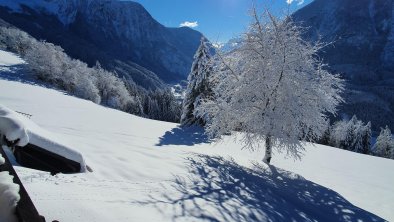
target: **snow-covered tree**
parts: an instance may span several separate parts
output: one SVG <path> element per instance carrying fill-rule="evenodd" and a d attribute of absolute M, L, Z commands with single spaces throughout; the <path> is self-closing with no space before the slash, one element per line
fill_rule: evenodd
<path fill-rule="evenodd" d="M 354 115 L 351 120 L 347 121 L 339 121 L 335 123 L 332 127 L 330 135 L 329 145 L 343 149 L 356 152 L 365 154 L 369 154 L 371 150 L 371 124 L 369 121 L 366 125 Z"/>
<path fill-rule="evenodd" d="M 363 122 L 357 119 L 358 118 L 354 115 L 348 124 L 348 132 L 345 145 L 347 150 L 353 151 L 362 153 L 361 152 L 363 148 L 362 142 L 363 130 Z"/>
<path fill-rule="evenodd" d="M 345 143 L 345 138 L 350 138 L 346 135 L 349 133 L 348 126 L 348 122 L 343 120 L 339 121 L 338 121 L 333 124 L 330 135 L 329 144 L 331 146 L 340 148 L 345 149 L 344 147 L 346 142 Z"/>
<path fill-rule="evenodd" d="M 394 140 L 390 129 L 389 129 L 387 125 L 384 129 L 382 128 L 380 133 L 375 144 L 373 149 L 375 154 L 381 157 L 389 158 L 394 159 Z"/>
<path fill-rule="evenodd" d="M 124 81 L 116 76 L 115 73 L 107 71 L 101 67 L 100 63 L 97 62 L 94 68 L 93 74 L 96 78 L 96 85 L 100 93 L 102 103 L 110 107 L 117 108 L 126 111 L 133 102 L 137 105 L 136 101 L 130 95 L 125 85 Z"/>
<path fill-rule="evenodd" d="M 181 125 L 191 125 L 196 124 L 204 126 L 207 120 L 205 115 L 199 115 L 196 111 L 202 100 L 209 98 L 212 94 L 211 86 L 209 80 L 210 74 L 212 71 L 210 49 L 208 45 L 208 40 L 203 37 L 201 39 L 201 43 L 194 57 L 194 61 L 192 66 L 191 71 L 188 77 L 188 84 L 185 96 L 183 103 L 181 121 Z"/>
<path fill-rule="evenodd" d="M 320 43 L 310 43 L 302 39 L 302 29 L 296 26 L 290 18 L 280 19 L 267 12 L 261 16 L 254 10 L 252 23 L 239 47 L 228 54 L 217 54 L 219 64 L 215 66 L 212 75 L 216 83 L 214 89 L 214 98 L 205 100 L 199 109 L 213 117 L 206 126 L 206 131 L 209 136 L 218 138 L 234 131 L 242 131 L 241 135 L 245 146 L 252 149 L 258 148 L 261 142 L 265 142 L 266 149 L 263 161 L 269 163 L 271 159 L 272 147 L 286 151 L 288 155 L 299 157 L 303 147 L 303 142 L 298 139 L 307 135 L 306 141 L 320 138 L 326 129 L 328 114 L 335 114 L 337 105 L 342 101 L 340 94 L 343 88 L 342 80 L 336 75 L 329 73 L 318 58 L 317 53 L 324 45 Z M 309 133 L 305 134 L 305 128 Z"/>

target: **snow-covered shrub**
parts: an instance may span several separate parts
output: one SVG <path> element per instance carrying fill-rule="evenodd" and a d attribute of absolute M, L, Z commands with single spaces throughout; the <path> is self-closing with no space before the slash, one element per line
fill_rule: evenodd
<path fill-rule="evenodd" d="M 35 43 L 37 41 L 31 37 L 26 33 L 14 28 L 0 27 L 0 48 L 11 51 L 15 52 L 23 56 L 24 56 L 31 47 L 31 45 Z"/>
<path fill-rule="evenodd" d="M 30 68 L 35 74 L 38 79 L 54 84 L 56 83 L 60 85 L 64 83 L 61 82 L 63 73 L 64 73 L 66 67 L 64 66 L 66 57 L 62 49 L 61 48 L 50 43 L 41 42 L 37 42 L 33 44 L 32 43 L 31 47 L 26 54 L 25 58 L 28 63 Z"/>
<path fill-rule="evenodd" d="M 36 42 L 31 47 L 26 54 L 25 58 L 28 63 L 30 68 L 35 74 L 37 78 L 45 82 L 50 83 L 79 97 L 90 100 L 96 103 L 100 103 L 101 100 L 99 95 L 99 91 L 95 85 L 95 79 L 92 73 L 93 69 L 88 67 L 86 64 L 78 60 L 75 60 L 69 57 L 64 53 L 62 48 L 46 42 Z"/>
<path fill-rule="evenodd" d="M 82 75 L 75 84 L 74 94 L 78 96 L 79 97 L 93 101 L 95 103 L 100 104 L 101 102 L 101 98 L 99 94 L 99 90 L 98 89 L 92 80 L 92 77 L 90 76 Z"/>
<path fill-rule="evenodd" d="M 264 161 L 269 162 L 273 145 L 293 156 L 298 157 L 303 147 L 299 139 L 304 135 L 309 136 L 304 140 L 313 140 L 321 137 L 324 132 L 329 114 L 335 114 L 337 106 L 342 100 L 339 94 L 342 90 L 342 82 L 338 76 L 328 72 L 318 58 L 317 54 L 324 45 L 317 43 L 306 42 L 302 38 L 302 30 L 293 23 L 290 18 L 279 19 L 267 12 L 261 16 L 254 10 L 252 22 L 249 29 L 245 34 L 241 46 L 227 54 L 217 54 L 219 63 L 213 71 L 213 76 L 215 83 L 213 100 L 205 100 L 200 109 L 200 113 L 208 113 L 213 118 L 206 127 L 207 133 L 212 137 L 220 137 L 234 130 L 243 132 L 243 140 L 248 148 L 257 148 L 264 140 L 266 144 L 266 154 Z M 305 135 L 305 129 L 310 132 Z"/>

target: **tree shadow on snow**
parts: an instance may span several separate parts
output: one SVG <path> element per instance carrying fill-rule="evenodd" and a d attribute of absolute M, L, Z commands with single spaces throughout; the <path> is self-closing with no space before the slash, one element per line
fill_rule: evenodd
<path fill-rule="evenodd" d="M 160 212 L 167 214 L 172 210 L 173 221 L 187 219 L 192 221 L 201 220 L 214 222 L 221 221 L 337 221 L 384 221 L 383 219 L 375 215 L 353 205 L 337 193 L 329 189 L 314 183 L 292 173 L 277 168 L 273 166 L 266 167 L 255 163 L 253 169 L 246 168 L 237 164 L 233 161 L 224 159 L 220 157 L 212 157 L 204 155 L 197 155 L 188 159 L 190 172 L 189 177 L 175 177 L 173 187 L 177 192 L 164 193 L 158 198 L 152 198 L 142 204 L 153 204 Z"/>
<path fill-rule="evenodd" d="M 170 131 L 168 131 L 161 137 L 159 143 L 155 145 L 157 146 L 172 145 L 181 145 L 192 146 L 196 144 L 205 143 L 209 143 L 210 141 L 207 135 L 205 135 L 204 129 L 201 127 L 193 126 L 191 127 L 178 127 L 174 128 Z"/>
<path fill-rule="evenodd" d="M 32 74 L 31 76 L 30 72 L 27 67 L 26 64 L 19 64 L 15 65 L 0 65 L 0 79 L 8 80 L 11 81 L 15 81 L 25 83 L 32 83 L 33 81 Z"/>

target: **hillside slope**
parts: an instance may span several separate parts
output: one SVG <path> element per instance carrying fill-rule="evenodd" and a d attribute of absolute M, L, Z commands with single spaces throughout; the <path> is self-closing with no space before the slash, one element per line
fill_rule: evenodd
<path fill-rule="evenodd" d="M 30 34 L 37 39 L 43 39 L 61 46 L 71 56 L 92 65 L 99 61 L 108 69 L 115 70 L 122 75 L 132 77 L 135 82 L 147 88 L 162 88 L 163 81 L 169 83 L 185 79 L 189 73 L 194 54 L 198 47 L 202 34 L 189 28 L 168 28 L 155 21 L 142 5 L 131 1 L 105 0 L 75 0 L 71 1 L 57 0 L 46 1 L 42 0 L 1 0 L 0 5 L 0 18 Z"/>
<path fill-rule="evenodd" d="M 292 219 L 296 221 L 371 221 L 394 220 L 394 187 L 394 161 L 350 152 L 330 147 L 308 144 L 302 160 L 287 159 L 283 154 L 275 153 L 270 167 L 261 163 L 263 151 L 250 152 L 246 150 L 241 150 L 241 144 L 232 138 L 226 138 L 223 143 L 210 144 L 200 129 L 192 128 L 183 129 L 175 124 L 149 120 L 97 105 L 91 102 L 69 96 L 61 92 L 39 86 L 10 80 L 22 73 L 18 66 L 22 61 L 12 54 L 3 51 L 0 58 L 0 103 L 11 109 L 31 114 L 33 121 L 43 128 L 63 138 L 84 156 L 87 164 L 94 172 L 90 173 L 51 176 L 47 173 L 16 166 L 17 171 L 39 211 L 47 220 L 72 221 L 288 221 Z"/>

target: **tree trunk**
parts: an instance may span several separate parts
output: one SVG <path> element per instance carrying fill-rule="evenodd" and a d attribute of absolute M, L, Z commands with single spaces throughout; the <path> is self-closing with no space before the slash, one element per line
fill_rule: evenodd
<path fill-rule="evenodd" d="M 265 155 L 263 161 L 264 162 L 268 164 L 270 164 L 270 163 L 272 156 L 271 157 L 272 151 L 272 147 L 271 138 L 272 140 L 271 136 L 267 136 L 265 140 L 265 148 L 266 146 Z"/>

